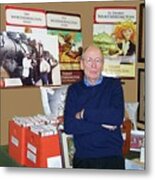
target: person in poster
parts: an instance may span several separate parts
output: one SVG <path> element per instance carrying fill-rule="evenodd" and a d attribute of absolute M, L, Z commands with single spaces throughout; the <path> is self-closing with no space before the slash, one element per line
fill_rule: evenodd
<path fill-rule="evenodd" d="M 48 85 L 49 84 L 48 75 L 49 71 L 50 73 L 50 65 L 47 61 L 43 55 L 40 59 L 40 64 L 39 68 L 40 70 L 40 74 L 41 80 L 43 85 Z"/>
<path fill-rule="evenodd" d="M 136 38 L 136 31 L 135 24 L 131 21 L 124 21 L 126 22 L 118 23 L 116 26 L 113 33 L 115 39 L 119 49 L 119 53 L 118 54 L 122 56 L 131 56 L 135 54 L 136 48 L 135 42 Z"/>
<path fill-rule="evenodd" d="M 33 85 L 33 81 L 32 74 L 30 73 L 32 73 L 31 69 L 33 69 L 31 55 L 30 57 L 30 53 L 25 53 L 25 56 L 22 61 L 22 67 L 23 65 L 22 72 L 22 80 L 24 85 Z"/>
<path fill-rule="evenodd" d="M 48 73 L 48 80 L 49 84 L 53 84 L 53 77 L 52 74 L 53 76 L 52 71 L 58 64 L 58 60 L 55 59 L 52 54 L 49 53 L 49 51 L 45 51 L 43 52 L 45 60 L 47 61 L 50 66 L 50 69 Z"/>
<path fill-rule="evenodd" d="M 113 26 L 113 30 L 111 30 L 111 33 L 107 34 L 109 33 L 105 31 L 101 33 L 94 35 L 94 43 L 99 47 L 102 49 L 102 53 L 106 56 L 110 58 L 111 57 L 116 57 L 120 56 L 125 57 L 121 59 L 123 60 L 126 57 L 130 56 L 134 56 L 136 51 L 136 27 L 134 23 L 135 22 L 129 21 L 128 20 L 115 24 L 117 25 Z"/>

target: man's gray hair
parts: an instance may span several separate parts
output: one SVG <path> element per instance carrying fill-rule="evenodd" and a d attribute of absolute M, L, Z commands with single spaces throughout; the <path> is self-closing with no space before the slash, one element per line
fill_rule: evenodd
<path fill-rule="evenodd" d="M 84 59 L 85 52 L 91 47 L 96 47 L 99 51 L 100 49 L 100 51 L 103 57 L 103 54 L 101 48 L 100 48 L 94 44 L 92 44 L 83 49 L 81 57 L 81 60 Z"/>

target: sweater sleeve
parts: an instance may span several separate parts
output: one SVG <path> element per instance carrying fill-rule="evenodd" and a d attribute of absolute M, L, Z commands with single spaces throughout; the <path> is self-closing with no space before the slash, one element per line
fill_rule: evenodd
<path fill-rule="evenodd" d="M 88 122 L 90 122 L 96 124 L 101 124 L 114 125 L 119 126 L 122 124 L 124 116 L 124 100 L 122 87 L 120 82 L 118 79 L 113 83 L 111 96 L 109 106 L 105 107 L 100 107 L 96 109 L 92 108 L 86 108 L 84 114 L 84 120 Z"/>
<path fill-rule="evenodd" d="M 82 120 L 78 120 L 75 118 L 75 114 L 79 111 L 78 110 L 76 107 L 76 100 L 78 97 L 75 91 L 72 86 L 70 87 L 69 87 L 66 99 L 64 114 L 64 131 L 68 134 L 81 134 L 94 132 L 100 130 L 102 128 L 101 125 L 96 124 Z"/>

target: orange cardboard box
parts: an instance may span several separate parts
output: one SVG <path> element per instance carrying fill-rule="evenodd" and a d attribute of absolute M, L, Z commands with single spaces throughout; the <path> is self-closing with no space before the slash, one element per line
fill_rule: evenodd
<path fill-rule="evenodd" d="M 9 155 L 18 163 L 22 165 L 25 165 L 26 149 L 26 141 L 25 136 L 26 138 L 26 132 L 28 129 L 27 127 L 23 127 L 17 124 L 13 121 L 11 121 L 13 120 L 9 121 Z"/>
<path fill-rule="evenodd" d="M 49 167 L 48 162 L 49 159 L 52 159 L 53 166 L 50 167 L 57 167 L 61 168 L 61 153 L 59 135 L 57 134 L 55 135 L 43 136 L 36 134 L 29 129 L 28 130 L 26 134 L 26 145 L 27 143 L 26 150 L 26 164 L 24 164 L 28 167 L 38 167 L 45 168 Z"/>

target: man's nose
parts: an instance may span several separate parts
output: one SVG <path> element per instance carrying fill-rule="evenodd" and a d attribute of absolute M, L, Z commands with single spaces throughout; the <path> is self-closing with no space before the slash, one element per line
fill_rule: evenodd
<path fill-rule="evenodd" d="M 96 68 L 97 66 L 97 65 L 96 61 L 92 61 L 91 66 L 92 68 Z"/>

